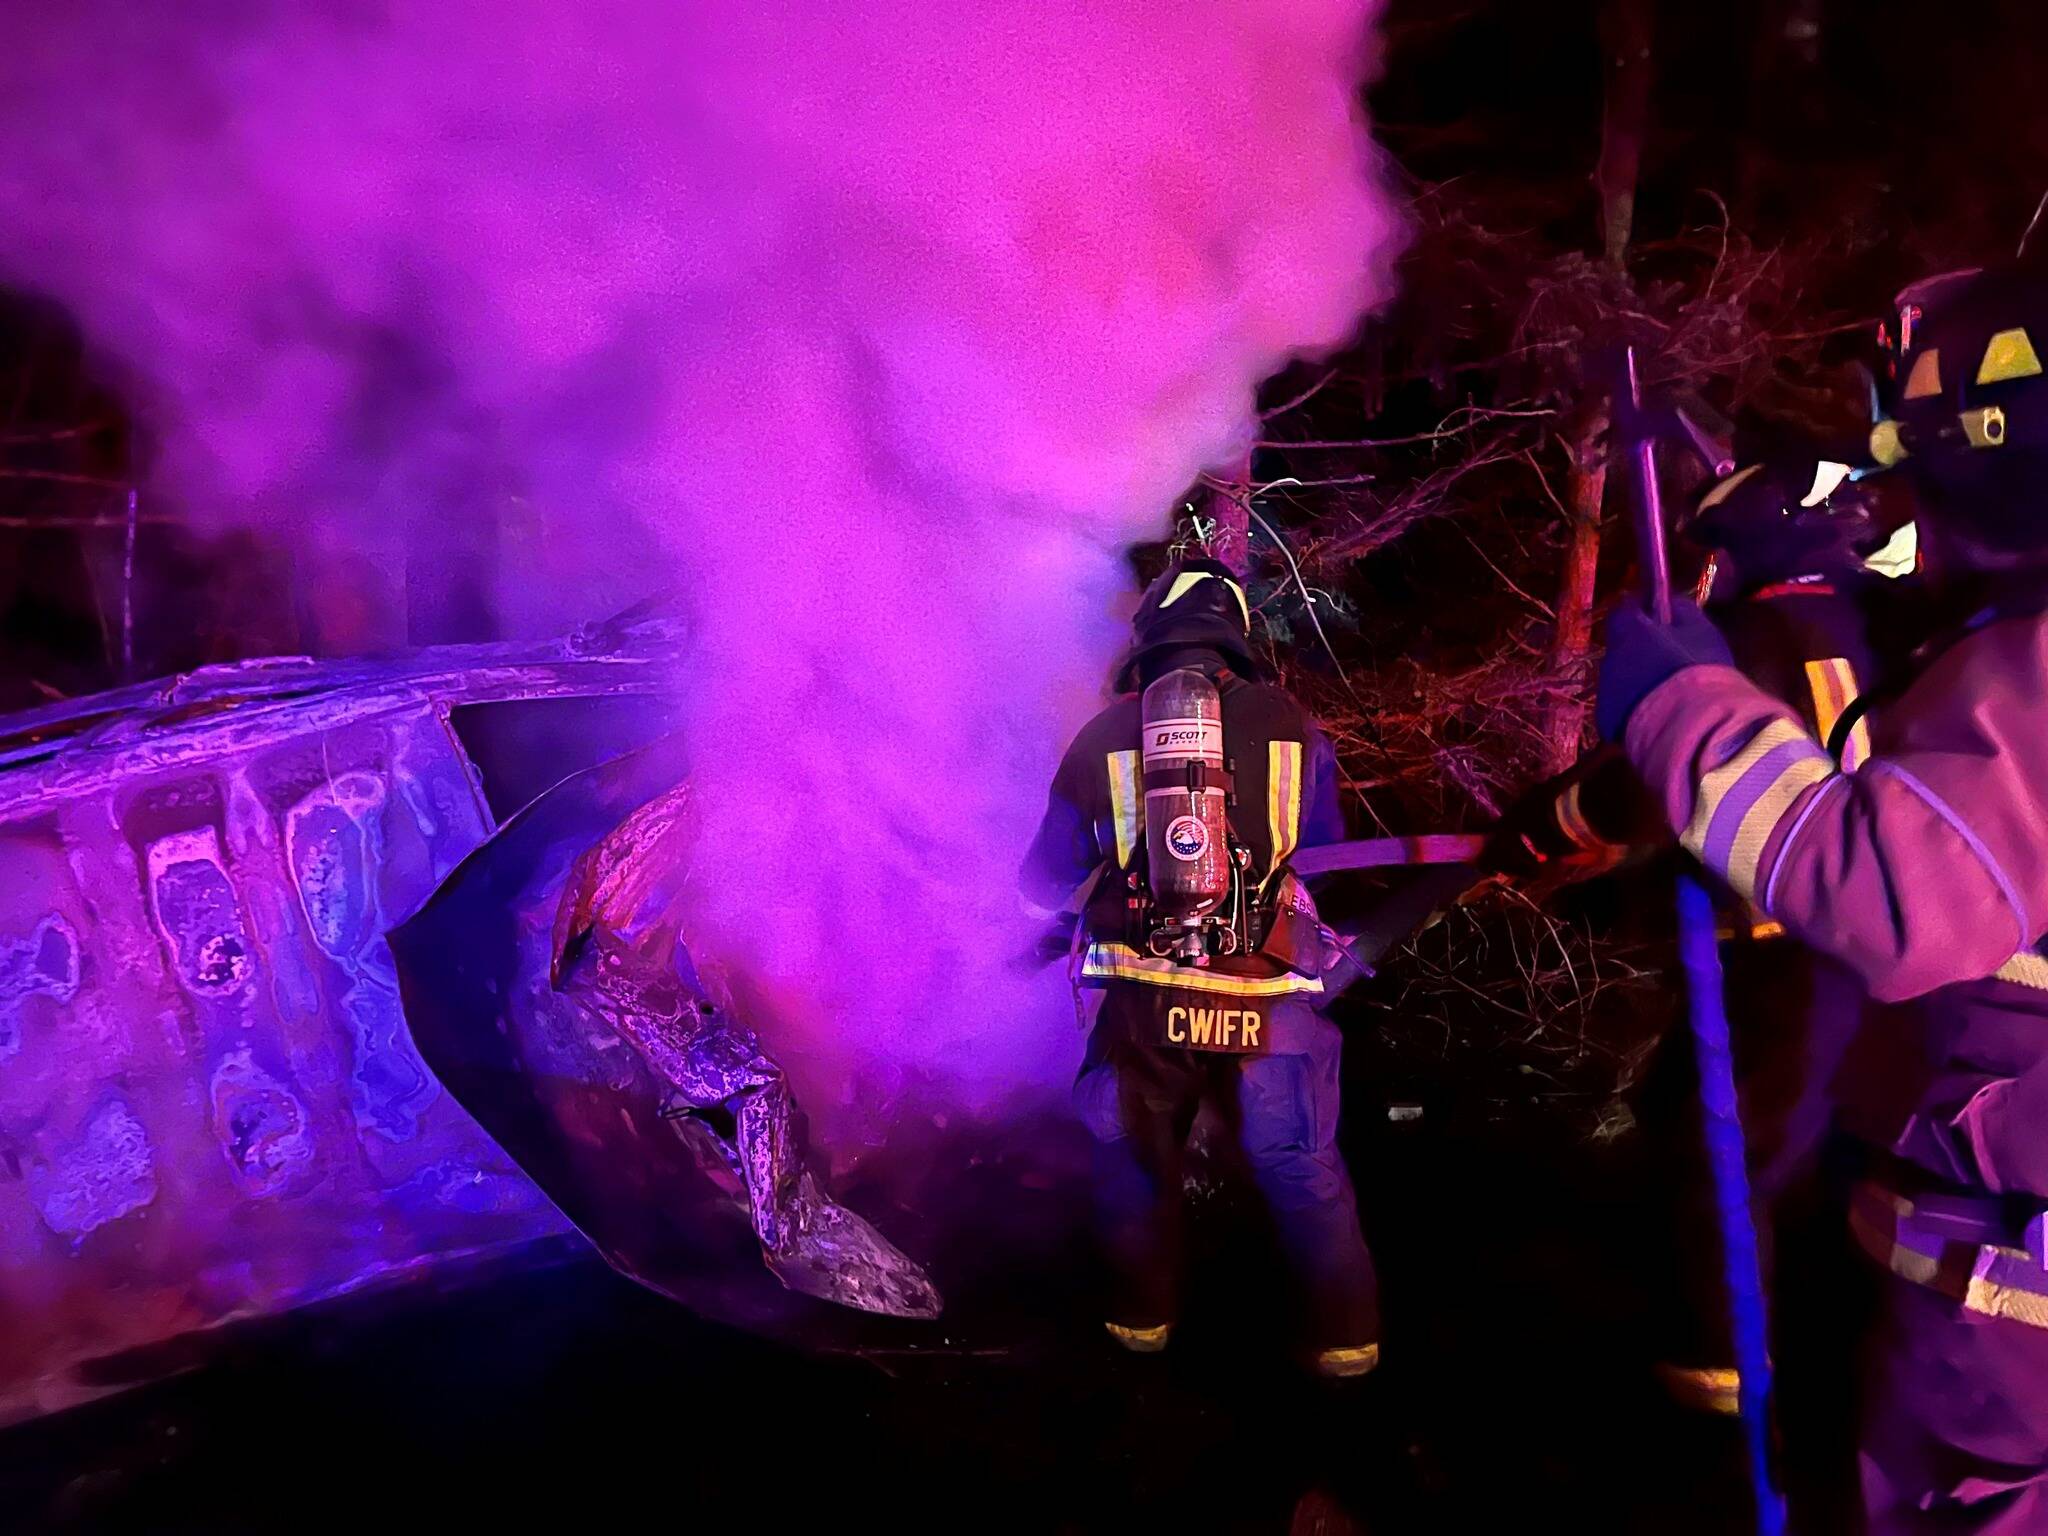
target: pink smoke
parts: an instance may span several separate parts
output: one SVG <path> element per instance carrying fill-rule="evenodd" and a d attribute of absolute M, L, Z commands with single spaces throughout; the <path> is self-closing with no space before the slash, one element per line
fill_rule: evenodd
<path fill-rule="evenodd" d="M 546 632 L 679 582 L 694 603 L 702 646 L 684 682 L 717 888 L 700 939 L 753 999 L 820 1125 L 844 1145 L 911 1105 L 980 1108 L 1063 1081 L 1079 1048 L 1059 969 L 1028 981 L 1005 966 L 1031 935 L 1010 884 L 1061 747 L 1097 697 L 1120 638 L 1121 546 L 1163 534 L 1174 494 L 1246 440 L 1256 383 L 1293 355 L 1339 345 L 1386 290 L 1393 227 L 1358 108 L 1372 0 L 951 0 L 648 0 L 133 4 L 76 0 L 16 11 L 12 57 L 0 65 L 0 278 L 65 299 L 97 340 L 158 391 L 162 481 L 199 515 L 254 522 L 314 553 L 388 549 L 403 525 L 513 504 L 525 529 L 494 573 L 512 629 Z"/>

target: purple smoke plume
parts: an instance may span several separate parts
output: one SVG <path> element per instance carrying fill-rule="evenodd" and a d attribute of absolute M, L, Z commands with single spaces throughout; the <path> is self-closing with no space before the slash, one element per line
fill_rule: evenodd
<path fill-rule="evenodd" d="M 1005 965 L 1031 936 L 1011 884 L 1059 750 L 1096 701 L 1121 636 L 1122 545 L 1163 534 L 1173 496 L 1247 440 L 1256 383 L 1294 354 L 1340 345 L 1385 292 L 1395 233 L 1357 101 L 1371 57 L 1371 0 L 954 0 L 746 0 L 742 3 L 194 0 L 174 7 L 80 0 L 15 10 L 0 82 L 0 280 L 58 296 L 149 394 L 160 443 L 156 479 L 196 517 L 262 527 L 312 561 L 379 560 L 403 534 L 488 513 L 507 528 L 490 575 L 508 629 L 545 633 L 676 583 L 701 636 L 684 688 L 715 889 L 699 940 L 741 988 L 827 1139 L 847 1151 L 908 1107 L 980 1109 L 1063 1082 L 1079 1049 L 1059 967 L 1024 981 Z"/>

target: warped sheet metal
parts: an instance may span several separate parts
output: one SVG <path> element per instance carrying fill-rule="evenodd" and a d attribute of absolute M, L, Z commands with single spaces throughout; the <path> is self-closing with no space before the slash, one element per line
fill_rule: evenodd
<path fill-rule="evenodd" d="M 782 1073 L 751 1031 L 698 978 L 675 922 L 686 846 L 675 752 L 653 748 L 573 778 L 520 813 L 392 937 L 415 1035 L 438 1076 L 621 1272 L 712 1315 L 759 1326 L 785 1325 L 816 1312 L 803 1295 L 899 1317 L 934 1317 L 940 1301 L 922 1272 L 863 1219 L 828 1197 L 802 1159 L 800 1125 Z"/>

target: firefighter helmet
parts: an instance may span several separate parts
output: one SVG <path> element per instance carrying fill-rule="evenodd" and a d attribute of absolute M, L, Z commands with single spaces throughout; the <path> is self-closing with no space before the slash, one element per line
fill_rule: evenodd
<path fill-rule="evenodd" d="M 1248 600 L 1242 582 L 1227 566 L 1210 558 L 1194 558 L 1178 561 L 1148 587 L 1133 618 L 1133 644 L 1118 667 L 1117 688 L 1127 691 L 1137 686 L 1140 666 L 1146 657 L 1172 647 L 1208 647 L 1219 651 L 1248 674 L 1256 670 L 1249 643 L 1250 625 Z"/>
<path fill-rule="evenodd" d="M 1884 416 L 1872 431 L 1871 452 L 1877 463 L 1902 466 L 1928 503 L 1933 526 L 1951 526 L 1991 552 L 2019 553 L 2048 548 L 2048 510 L 2044 510 L 2042 476 L 2048 469 L 2048 384 L 2040 348 L 2048 345 L 2048 269 L 2037 260 L 1945 274 L 1913 284 L 1898 294 L 1896 320 L 1879 329 L 1888 357 L 1883 394 Z"/>
<path fill-rule="evenodd" d="M 1868 498 L 1853 482 L 1850 465 L 1805 451 L 1775 454 L 1745 466 L 1710 487 L 1681 527 L 1693 542 L 1717 554 L 1717 562 L 1734 568 L 1716 578 L 1717 591 L 1735 594 L 1815 572 L 1822 566 L 1859 558 L 1880 541 Z"/>

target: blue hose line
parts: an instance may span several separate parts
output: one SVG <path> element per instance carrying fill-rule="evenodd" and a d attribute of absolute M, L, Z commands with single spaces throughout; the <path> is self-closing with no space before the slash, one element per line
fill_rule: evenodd
<path fill-rule="evenodd" d="M 1721 1240 L 1726 1288 L 1731 1305 L 1736 1362 L 1740 1377 L 1740 1407 L 1760 1536 L 1784 1536 L 1787 1510 L 1772 1478 L 1769 1435 L 1770 1355 L 1758 1240 L 1751 1203 L 1745 1141 L 1740 1121 L 1713 901 L 1701 881 L 1687 872 L 1678 881 L 1678 935 L 1681 964 L 1686 977 L 1689 1018 L 1694 1041 L 1705 1137 Z"/>

